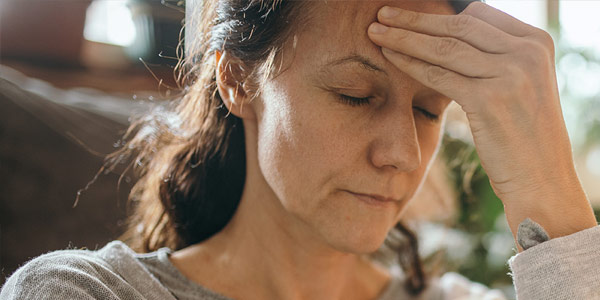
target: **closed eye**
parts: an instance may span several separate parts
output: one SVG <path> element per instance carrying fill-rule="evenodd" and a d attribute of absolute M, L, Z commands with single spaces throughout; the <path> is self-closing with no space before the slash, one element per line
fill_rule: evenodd
<path fill-rule="evenodd" d="M 417 110 L 422 114 L 428 119 L 435 122 L 439 121 L 439 116 L 431 113 L 428 111 L 422 108 L 414 106 L 416 107 L 412 107 Z"/>
<path fill-rule="evenodd" d="M 371 97 L 362 97 L 364 98 L 354 97 L 342 94 L 338 94 L 339 99 L 345 104 L 352 106 L 362 106 L 367 105 L 370 103 Z"/>
<path fill-rule="evenodd" d="M 344 103 L 351 106 L 362 106 L 367 105 L 370 103 L 371 97 L 354 97 L 342 94 L 338 94 L 339 99 Z M 418 111 L 424 116 L 428 119 L 435 122 L 439 121 L 439 116 L 432 113 L 422 108 L 418 107 L 415 106 L 414 109 Z"/>

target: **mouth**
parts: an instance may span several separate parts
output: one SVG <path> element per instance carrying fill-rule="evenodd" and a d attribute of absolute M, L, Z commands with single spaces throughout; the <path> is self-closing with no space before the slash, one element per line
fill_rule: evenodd
<path fill-rule="evenodd" d="M 364 203 L 371 205 L 378 206 L 386 206 L 393 205 L 400 202 L 400 200 L 375 194 L 369 194 L 357 193 L 349 191 L 345 191 L 352 195 L 357 199 Z"/>

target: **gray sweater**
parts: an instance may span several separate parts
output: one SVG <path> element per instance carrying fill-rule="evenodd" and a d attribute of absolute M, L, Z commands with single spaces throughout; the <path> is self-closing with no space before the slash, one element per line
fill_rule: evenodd
<path fill-rule="evenodd" d="M 63 250 L 47 253 L 28 262 L 10 276 L 0 292 L 0 299 L 170 299 L 231 300 L 191 281 L 182 275 L 169 261 L 168 256 L 172 251 L 166 247 L 147 254 L 137 254 L 121 241 L 113 241 L 98 251 L 82 250 Z M 528 249 L 510 258 L 509 262 L 518 299 L 600 299 L 600 225 L 567 236 L 546 241 L 533 242 Z M 404 290 L 402 276 L 394 276 L 390 284 L 377 300 L 406 299 L 440 299 L 455 300 L 484 299 L 488 300 L 505 299 L 499 291 L 490 290 L 455 273 L 447 273 L 440 278 L 432 280 L 427 290 L 418 298 L 411 297 Z M 535 240 L 535 230 L 525 231 L 521 239 L 527 240 L 527 233 Z"/>

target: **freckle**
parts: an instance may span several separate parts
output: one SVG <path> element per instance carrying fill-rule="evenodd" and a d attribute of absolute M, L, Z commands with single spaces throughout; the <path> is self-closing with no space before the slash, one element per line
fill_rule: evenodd
<path fill-rule="evenodd" d="M 345 216 L 345 219 L 348 221 L 350 221 L 351 217 L 350 219 L 350 216 Z"/>

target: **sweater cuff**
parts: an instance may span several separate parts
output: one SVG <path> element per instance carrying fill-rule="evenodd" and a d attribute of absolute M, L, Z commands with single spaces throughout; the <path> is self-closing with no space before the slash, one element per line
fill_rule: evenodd
<path fill-rule="evenodd" d="M 600 226 L 596 226 L 566 236 L 555 238 L 540 243 L 529 241 L 534 245 L 510 258 L 508 262 L 512 273 L 513 281 L 517 294 L 518 299 L 593 299 L 600 288 L 600 278 L 597 274 L 600 269 L 600 257 L 599 253 L 600 243 Z M 527 236 L 538 236 L 538 232 Z M 528 241 L 523 243 L 527 245 Z"/>

